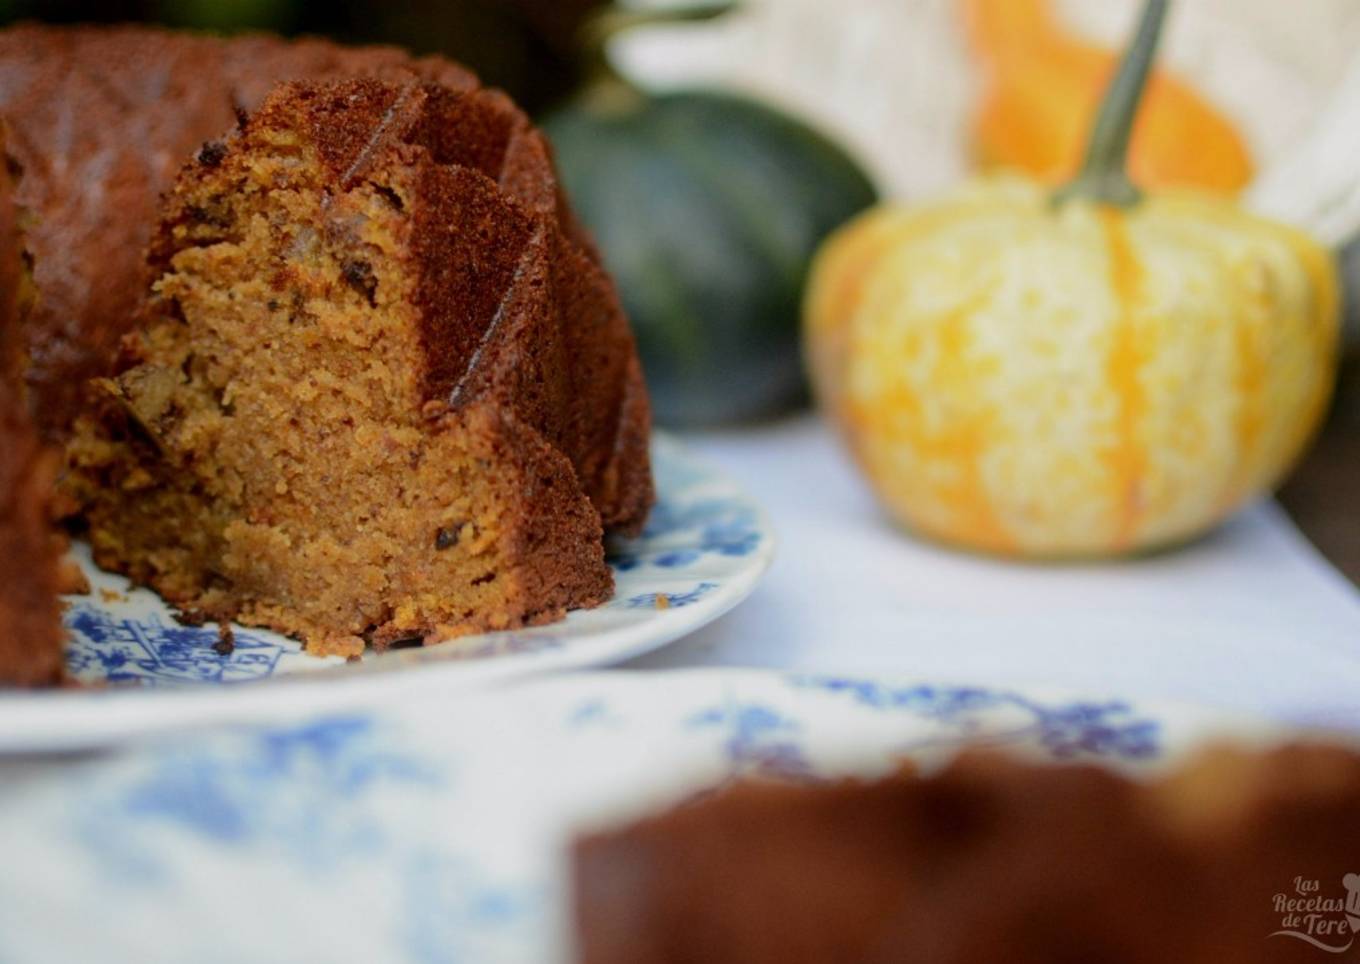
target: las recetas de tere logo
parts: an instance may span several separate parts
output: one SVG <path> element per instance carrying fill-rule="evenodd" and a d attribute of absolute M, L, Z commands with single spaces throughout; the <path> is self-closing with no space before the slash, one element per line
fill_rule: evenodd
<path fill-rule="evenodd" d="M 1298 939 L 1330 953 L 1343 953 L 1351 948 L 1360 932 L 1360 874 L 1349 873 L 1341 881 L 1345 896 L 1322 892 L 1320 881 L 1299 876 L 1292 881 L 1292 892 L 1280 892 L 1273 896 L 1274 911 L 1280 915 L 1280 928 L 1269 936 Z"/>

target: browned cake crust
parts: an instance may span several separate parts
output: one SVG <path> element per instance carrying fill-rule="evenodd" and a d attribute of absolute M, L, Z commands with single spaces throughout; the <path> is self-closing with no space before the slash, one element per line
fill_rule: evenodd
<path fill-rule="evenodd" d="M 261 35 L 225 40 L 141 27 L 57 27 L 23 25 L 0 31 L 0 111 L 12 129 L 10 148 L 26 172 L 16 192 L 19 204 L 37 214 L 27 240 L 35 259 L 34 278 L 41 295 L 31 325 L 29 382 L 41 428 L 50 437 L 61 437 L 81 407 L 84 380 L 103 374 L 144 290 L 144 250 L 157 221 L 156 204 L 182 163 L 206 140 L 221 136 L 235 121 L 238 111 L 255 109 L 275 82 L 291 79 L 318 79 L 371 73 L 392 76 L 409 70 L 456 89 L 471 89 L 476 80 L 463 68 L 436 58 L 414 60 L 397 48 L 347 48 L 319 40 L 286 41 Z"/>
<path fill-rule="evenodd" d="M 1142 786 L 1090 766 L 1035 767 L 992 756 L 967 756 L 937 776 L 813 787 L 748 784 L 623 830 L 586 839 L 575 848 L 575 906 L 582 960 L 588 964 L 806 962 L 971 964 L 1079 962 L 1306 962 L 1329 956 L 1300 939 L 1283 936 L 1279 900 L 1313 896 L 1331 900 L 1329 944 L 1342 945 L 1353 935 L 1335 902 L 1346 899 L 1345 875 L 1360 872 L 1360 757 L 1336 747 L 1297 746 L 1262 755 L 1232 750 L 1212 751 L 1164 781 Z M 1319 883 L 1317 893 L 1300 895 L 1295 878 Z"/>
<path fill-rule="evenodd" d="M 368 79 L 321 85 L 285 84 L 237 132 L 204 148 L 177 181 L 150 249 L 154 288 L 99 419 L 83 419 L 71 446 L 70 486 L 85 509 L 97 561 L 151 585 L 182 607 L 293 632 L 321 650 L 448 635 L 559 618 L 567 609 L 600 603 L 613 591 L 601 544 L 604 527 L 638 528 L 651 502 L 647 402 L 632 339 L 608 278 L 578 237 L 556 186 L 545 140 L 504 96 L 490 91 Z"/>
<path fill-rule="evenodd" d="M 62 632 L 58 602 L 57 546 L 51 530 L 49 509 L 56 457 L 42 446 L 30 421 L 21 377 L 23 336 L 21 325 L 31 299 L 13 200 L 11 175 L 0 128 L 0 685 L 37 685 L 58 682 L 62 676 Z"/>

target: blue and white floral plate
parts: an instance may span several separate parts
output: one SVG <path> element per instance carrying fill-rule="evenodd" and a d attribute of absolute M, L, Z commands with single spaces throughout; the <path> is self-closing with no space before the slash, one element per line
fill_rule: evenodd
<path fill-rule="evenodd" d="M 572 673 L 444 699 L 425 697 L 371 712 L 352 712 L 281 726 L 232 728 L 159 738 L 106 754 L 0 760 L 0 852 L 9 871 L 0 875 L 0 960 L 8 962 L 394 962 L 567 962 L 572 954 L 566 883 L 568 842 L 578 833 L 619 823 L 753 772 L 804 781 L 883 774 L 906 757 L 931 767 L 969 744 L 1003 745 L 1048 760 L 1089 760 L 1140 771 L 1161 766 L 1213 736 L 1270 741 L 1271 731 L 1202 711 L 1110 699 L 888 680 L 818 678 L 749 670 Z"/>
<path fill-rule="evenodd" d="M 612 664 L 662 646 L 714 620 L 750 594 L 773 557 L 774 539 L 765 513 L 738 485 L 690 455 L 677 441 L 658 434 L 652 446 L 659 501 L 638 539 L 611 541 L 608 558 L 616 580 L 616 597 L 597 609 L 576 611 L 554 625 L 468 637 L 438 645 L 367 654 L 358 662 L 306 655 L 297 641 L 263 630 L 233 626 L 234 647 L 221 652 L 217 625 L 184 626 L 153 592 L 131 589 L 125 579 L 97 570 L 83 545 L 75 553 L 93 588 L 89 595 L 69 597 L 65 622 L 71 634 L 66 663 L 80 682 L 110 684 L 104 691 L 0 692 L 0 752 L 102 746 L 135 735 L 171 727 L 229 720 L 257 720 L 391 698 L 393 691 L 429 686 L 448 691 L 551 671 Z"/>

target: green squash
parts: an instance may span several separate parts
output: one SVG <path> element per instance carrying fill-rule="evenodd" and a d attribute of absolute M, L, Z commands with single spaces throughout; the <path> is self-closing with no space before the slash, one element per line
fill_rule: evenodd
<path fill-rule="evenodd" d="M 543 125 L 556 149 L 558 169 L 576 212 L 598 242 L 636 334 L 656 417 L 659 424 L 681 426 L 721 424 L 775 415 L 806 402 L 807 392 L 799 344 L 800 302 L 810 260 L 824 236 L 878 199 L 870 180 L 845 152 L 805 125 L 755 101 L 719 92 L 689 91 L 650 96 L 629 88 L 629 96 L 601 96 L 598 89 L 546 118 Z"/>

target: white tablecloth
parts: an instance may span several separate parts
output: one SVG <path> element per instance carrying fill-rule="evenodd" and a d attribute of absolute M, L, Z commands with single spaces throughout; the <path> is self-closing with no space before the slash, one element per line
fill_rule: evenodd
<path fill-rule="evenodd" d="M 933 680 L 1025 690 L 1036 684 L 1128 697 L 1135 707 L 1081 702 L 1082 717 L 1040 698 L 957 701 L 944 688 L 875 686 L 863 702 L 839 686 L 768 677 L 630 679 L 620 670 L 535 684 L 519 693 L 436 695 L 269 729 L 230 727 L 176 734 L 109 753 L 0 760 L 0 846 L 12 871 L 0 874 L 0 959 L 5 962 L 360 961 L 471 960 L 538 964 L 568 957 L 564 846 L 576 829 L 653 806 L 656 792 L 679 795 L 749 765 L 828 759 L 809 750 L 813 737 L 861 756 L 874 738 L 895 757 L 924 726 L 931 746 L 941 747 L 939 727 L 975 734 L 973 716 L 995 707 L 1001 731 L 1055 735 L 1095 756 L 1140 758 L 1204 736 L 1175 711 L 1134 708 L 1152 697 L 1179 698 L 1302 721 L 1360 725 L 1360 599 L 1270 504 L 1257 506 L 1210 539 L 1175 553 L 1118 565 L 1035 567 L 968 557 L 916 542 L 889 525 L 822 427 L 809 418 L 753 430 L 693 437 L 690 443 L 745 483 L 767 507 L 783 541 L 768 577 L 745 603 L 705 630 L 632 664 L 649 668 L 731 664 L 904 675 L 914 684 Z M 1047 714 L 1052 733 L 1032 726 Z M 1100 737 L 1087 747 L 1086 724 Z"/>
<path fill-rule="evenodd" d="M 733 665 L 908 675 L 942 681 L 1054 686 L 1082 691 L 1189 701 L 1294 721 L 1360 727 L 1360 593 L 1321 557 L 1272 501 L 1252 506 L 1210 537 L 1176 551 L 1118 563 L 1069 565 L 1016 564 L 966 555 L 921 542 L 897 529 L 881 511 L 828 430 L 810 416 L 759 428 L 688 435 L 687 442 L 749 487 L 771 514 L 779 540 L 776 562 L 755 595 L 721 620 L 679 643 L 631 663 L 638 668 Z"/>

